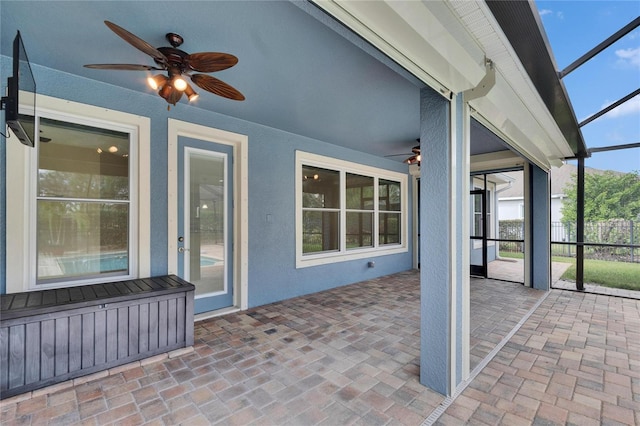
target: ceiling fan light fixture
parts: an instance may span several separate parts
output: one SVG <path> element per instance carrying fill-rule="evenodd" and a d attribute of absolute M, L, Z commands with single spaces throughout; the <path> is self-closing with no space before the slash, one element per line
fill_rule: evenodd
<path fill-rule="evenodd" d="M 214 77 L 204 74 L 224 70 L 232 67 L 237 64 L 238 58 L 231 54 L 218 52 L 202 52 L 190 54 L 177 48 L 185 41 L 180 35 L 173 33 L 167 33 L 166 38 L 172 47 L 160 47 L 156 48 L 132 33 L 110 21 L 103 21 L 108 28 L 132 46 L 151 57 L 155 61 L 155 66 L 135 64 L 85 64 L 86 68 L 103 69 L 145 71 L 167 71 L 166 75 L 147 76 L 147 84 L 170 104 L 175 105 L 182 97 L 184 92 L 191 103 L 199 96 L 189 85 L 183 76 L 187 75 L 198 87 L 206 91 L 225 98 L 240 101 L 245 100 L 244 95 L 228 84 Z M 191 70 L 198 74 L 190 74 Z"/>
<path fill-rule="evenodd" d="M 403 161 L 407 164 L 410 165 L 416 164 L 420 165 L 421 157 L 419 154 L 418 155 L 414 155 L 410 157 Z"/>
<path fill-rule="evenodd" d="M 161 88 L 165 85 L 168 80 L 166 76 L 158 74 L 158 75 L 148 77 L 147 80 L 148 84 L 153 90 L 157 90 Z"/>
<path fill-rule="evenodd" d="M 185 91 L 188 86 L 187 82 L 179 75 L 173 78 L 172 83 L 173 87 L 177 90 L 183 92 L 181 91 Z"/>
<path fill-rule="evenodd" d="M 165 85 L 161 87 L 158 93 L 163 99 L 167 100 L 173 91 L 173 87 L 169 84 L 165 84 Z"/>
<path fill-rule="evenodd" d="M 190 103 L 194 101 L 199 97 L 198 93 L 195 92 L 191 86 L 187 84 L 186 88 L 185 88 L 184 92 L 187 97 Z"/>

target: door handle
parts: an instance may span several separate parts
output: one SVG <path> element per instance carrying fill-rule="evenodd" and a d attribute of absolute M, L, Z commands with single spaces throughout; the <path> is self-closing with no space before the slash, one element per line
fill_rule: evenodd
<path fill-rule="evenodd" d="M 184 247 L 180 247 L 179 246 L 178 251 L 181 253 L 186 252 L 191 250 L 189 249 Z"/>

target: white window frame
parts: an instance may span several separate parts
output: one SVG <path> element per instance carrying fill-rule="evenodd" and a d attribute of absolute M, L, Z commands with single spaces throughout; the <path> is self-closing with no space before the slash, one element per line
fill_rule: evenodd
<path fill-rule="evenodd" d="M 35 148 L 30 148 L 18 143 L 12 138 L 8 138 L 6 146 L 7 162 L 6 176 L 12 176 L 12 183 L 6 185 L 7 203 L 6 228 L 7 248 L 6 289 L 8 293 L 75 286 L 150 276 L 150 224 L 150 118 L 68 101 L 42 95 L 36 95 L 36 116 L 86 125 L 106 128 L 129 133 L 131 137 L 130 144 L 130 212 L 129 247 L 130 257 L 129 274 L 124 275 L 36 284 L 37 195 L 38 140 Z M 26 103 L 19 107 L 27 114 L 30 106 Z M 38 120 L 36 120 L 36 134 L 38 134 Z M 24 96 L 20 98 L 28 101 L 30 97 Z"/>
<path fill-rule="evenodd" d="M 368 258 L 379 256 L 403 253 L 408 252 L 408 221 L 408 176 L 405 174 L 346 161 L 301 151 L 296 151 L 295 170 L 296 212 L 296 268 L 300 268 Z M 336 251 L 330 251 L 318 253 L 303 254 L 303 208 L 302 204 L 303 194 L 303 183 L 301 178 L 303 166 L 309 166 L 318 167 L 339 172 L 341 184 L 339 222 L 340 248 Z M 343 189 L 347 173 L 374 177 L 374 187 L 374 242 L 373 247 L 354 248 L 346 249 L 346 193 Z M 400 182 L 401 199 L 400 244 L 379 245 L 379 222 L 378 185 L 380 179 Z"/>

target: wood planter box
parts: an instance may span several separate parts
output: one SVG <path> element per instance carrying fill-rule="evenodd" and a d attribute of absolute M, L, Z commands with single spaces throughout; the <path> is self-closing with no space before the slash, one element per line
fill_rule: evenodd
<path fill-rule="evenodd" d="M 11 294 L 0 296 L 0 399 L 5 398 L 173 350 L 194 345 L 194 286 L 174 275 L 118 282 Z"/>

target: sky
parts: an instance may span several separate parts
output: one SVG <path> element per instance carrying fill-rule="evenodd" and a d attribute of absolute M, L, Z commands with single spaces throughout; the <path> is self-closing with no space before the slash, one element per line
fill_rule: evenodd
<path fill-rule="evenodd" d="M 559 71 L 563 69 L 640 15 L 640 0 L 536 0 L 536 5 Z M 640 26 L 568 75 L 563 80 L 577 119 L 580 122 L 627 95 L 640 87 Z M 588 148 L 603 147 L 640 142 L 640 94 L 605 115 L 582 127 L 583 136 Z M 584 162 L 589 167 L 626 172 L 640 171 L 640 147 L 625 150 L 594 154 Z"/>

